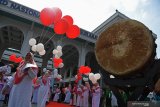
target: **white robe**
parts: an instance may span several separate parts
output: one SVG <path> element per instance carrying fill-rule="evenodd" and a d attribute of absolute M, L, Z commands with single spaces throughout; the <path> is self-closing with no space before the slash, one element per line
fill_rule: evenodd
<path fill-rule="evenodd" d="M 77 99 L 76 106 L 78 106 L 82 107 L 83 102 L 82 101 L 82 90 L 79 86 L 79 88 L 77 88 Z M 78 95 L 78 93 L 79 93 L 79 94 Z"/>
<path fill-rule="evenodd" d="M 74 87 L 73 90 L 73 105 L 77 105 L 76 104 L 77 94 L 76 96 L 77 87 Z"/>
<path fill-rule="evenodd" d="M 33 92 L 32 103 L 37 103 L 38 95 L 38 93 L 39 87 L 35 87 L 37 88 L 33 88 Z"/>
<path fill-rule="evenodd" d="M 46 101 L 48 100 L 48 96 L 50 88 L 50 80 L 48 77 L 46 85 L 43 84 L 42 79 L 40 79 L 40 85 L 38 93 L 38 96 L 37 107 L 45 107 L 46 105 Z"/>
<path fill-rule="evenodd" d="M 117 99 L 111 90 L 112 95 L 111 100 L 111 105 L 114 106 L 118 106 Z"/>
<path fill-rule="evenodd" d="M 83 107 L 88 107 L 89 106 L 88 103 L 89 94 L 89 90 L 85 85 L 83 89 L 84 90 L 83 95 L 83 100 L 82 98 L 83 102 L 82 100 L 83 104 Z"/>
<path fill-rule="evenodd" d="M 22 81 L 18 84 L 14 84 L 11 90 L 9 100 L 8 107 L 31 107 L 31 103 L 32 89 L 32 80 L 35 76 L 36 78 L 37 71 L 35 70 L 36 71 L 31 72 L 33 71 L 28 71 L 28 75 L 25 76 Z"/>
<path fill-rule="evenodd" d="M 92 98 L 92 107 L 99 107 L 100 101 L 100 88 L 96 88 L 94 92 L 91 94 L 93 95 Z"/>

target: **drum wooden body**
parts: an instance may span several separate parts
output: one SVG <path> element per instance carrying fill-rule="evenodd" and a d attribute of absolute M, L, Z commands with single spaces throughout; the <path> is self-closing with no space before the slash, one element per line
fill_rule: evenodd
<path fill-rule="evenodd" d="M 152 59 L 154 59 L 153 53 L 155 49 L 154 48 L 155 43 L 154 39 L 149 29 L 143 24 L 135 20 L 122 20 L 112 25 L 99 35 L 98 40 L 97 39 L 95 50 L 96 58 L 101 67 L 103 68 L 108 72 L 112 74 L 120 76 L 127 75 L 133 73 L 138 70 L 142 68 Z"/>

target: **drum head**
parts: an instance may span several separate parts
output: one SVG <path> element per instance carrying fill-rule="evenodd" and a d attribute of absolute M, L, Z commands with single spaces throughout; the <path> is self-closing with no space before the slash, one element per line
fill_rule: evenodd
<path fill-rule="evenodd" d="M 125 75 L 131 73 L 132 73 L 137 70 L 144 66 L 147 61 L 151 58 L 154 48 L 154 41 L 150 31 L 145 25 L 135 20 L 122 20 L 112 25 L 108 28 L 103 31 L 99 36 L 97 42 L 96 40 L 96 45 L 95 50 L 96 58 L 101 67 L 103 68 L 108 72 L 115 75 Z"/>

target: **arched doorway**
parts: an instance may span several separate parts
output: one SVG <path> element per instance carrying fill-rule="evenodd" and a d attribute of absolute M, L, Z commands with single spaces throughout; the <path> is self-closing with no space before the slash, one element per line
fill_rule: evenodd
<path fill-rule="evenodd" d="M 64 65 L 64 66 L 61 71 L 62 72 L 62 76 L 63 75 L 67 78 L 71 78 L 75 75 L 72 74 L 75 74 L 76 70 L 75 72 L 75 67 L 78 67 L 79 58 L 79 54 L 78 50 L 75 46 L 71 45 L 66 45 L 62 48 L 62 52 L 63 52 L 62 58 L 64 62 L 63 61 Z"/>
<path fill-rule="evenodd" d="M 89 52 L 86 54 L 85 61 L 85 65 L 90 67 L 92 71 L 92 72 L 97 73 L 99 72 L 99 69 L 100 67 L 96 59 L 95 54 L 94 52 Z"/>
<path fill-rule="evenodd" d="M 23 43 L 24 39 L 24 35 L 22 31 L 18 28 L 14 26 L 5 26 L 1 28 L 0 29 L 0 51 L 1 49 L 0 54 L 0 60 L 1 58 L 3 53 L 7 48 L 11 48 L 19 50 L 21 50 L 21 47 Z"/>

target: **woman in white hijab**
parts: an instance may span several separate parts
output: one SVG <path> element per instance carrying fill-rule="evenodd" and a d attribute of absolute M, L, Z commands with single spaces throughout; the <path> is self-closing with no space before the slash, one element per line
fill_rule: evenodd
<path fill-rule="evenodd" d="M 50 89 L 50 80 L 54 77 L 51 75 L 51 71 L 47 70 L 44 74 L 43 76 L 38 78 L 38 83 L 39 81 L 40 85 L 38 92 L 37 107 L 45 107 L 46 105 L 47 100 L 48 100 Z"/>
<path fill-rule="evenodd" d="M 17 68 L 17 70 L 14 76 L 12 81 L 13 85 L 13 86 L 10 93 L 9 102 L 8 107 L 31 107 L 31 103 L 32 89 L 32 79 L 36 77 L 38 70 L 38 68 L 33 58 L 33 54 L 30 52 L 25 56 L 25 60 L 21 62 Z"/>

